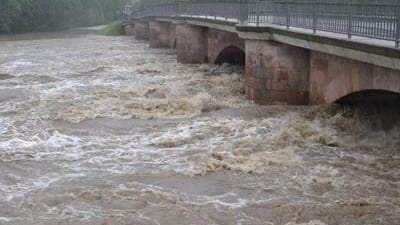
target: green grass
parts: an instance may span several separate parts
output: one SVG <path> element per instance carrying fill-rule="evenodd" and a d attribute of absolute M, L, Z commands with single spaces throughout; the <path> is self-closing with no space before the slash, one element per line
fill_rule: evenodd
<path fill-rule="evenodd" d="M 99 35 L 114 36 L 122 35 L 124 32 L 124 30 L 121 22 L 119 21 L 114 21 L 106 26 L 106 27 L 101 30 L 100 30 L 97 32 Z"/>

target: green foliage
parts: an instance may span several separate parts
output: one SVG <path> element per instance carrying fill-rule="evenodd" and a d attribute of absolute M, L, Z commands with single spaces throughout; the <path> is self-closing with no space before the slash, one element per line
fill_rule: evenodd
<path fill-rule="evenodd" d="M 102 24 L 114 20 L 119 16 L 118 11 L 123 7 L 124 1 L 122 0 L 0 0 L 0 33 L 7 33 L 24 32 L 39 31 L 58 30 L 78 26 L 86 26 Z"/>
<path fill-rule="evenodd" d="M 120 21 L 115 21 L 109 24 L 103 29 L 97 32 L 98 34 L 102 35 L 111 36 L 122 35 L 124 31 L 122 24 Z"/>

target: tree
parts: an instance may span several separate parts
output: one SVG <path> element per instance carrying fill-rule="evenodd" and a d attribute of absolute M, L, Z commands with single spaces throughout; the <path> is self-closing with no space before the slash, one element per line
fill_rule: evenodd
<path fill-rule="evenodd" d="M 33 31 L 47 31 L 63 29 L 76 26 L 88 26 L 92 25 L 103 24 L 109 21 L 117 18 L 117 11 L 123 8 L 124 0 L 0 0 L 0 33 L 30 32 Z"/>

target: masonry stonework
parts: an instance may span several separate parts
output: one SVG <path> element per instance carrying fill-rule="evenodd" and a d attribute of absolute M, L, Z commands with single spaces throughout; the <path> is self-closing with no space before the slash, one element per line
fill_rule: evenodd
<path fill-rule="evenodd" d="M 174 25 L 168 22 L 150 21 L 149 26 L 149 37 L 150 47 L 153 48 L 171 48 L 171 32 L 175 32 L 173 31 L 175 30 L 170 28 Z"/>
<path fill-rule="evenodd" d="M 187 24 L 176 24 L 177 50 L 177 56 L 178 62 L 187 64 L 204 63 L 208 63 L 208 29 L 200 26 L 191 25 Z"/>
<path fill-rule="evenodd" d="M 134 27 L 134 35 L 136 39 L 141 40 L 149 40 L 149 22 L 135 22 Z"/>
<path fill-rule="evenodd" d="M 212 63 L 216 63 L 215 62 L 218 56 L 225 48 L 230 47 L 235 47 L 243 51 L 244 53 L 245 49 L 245 41 L 242 39 L 240 39 L 237 33 L 222 31 L 214 29 L 209 29 L 208 34 L 208 62 Z"/>
<path fill-rule="evenodd" d="M 310 81 L 310 104 L 321 104 L 332 103 L 349 94 L 367 90 L 385 90 L 400 93 L 400 72 L 395 70 L 383 67 L 328 54 L 315 51 L 311 51 Z"/>
<path fill-rule="evenodd" d="M 245 81 L 246 95 L 247 99 L 254 100 L 256 103 L 264 105 L 279 104 L 304 105 L 308 103 L 309 73 L 309 67 L 310 55 L 308 50 L 272 41 L 246 40 L 246 52 Z"/>
<path fill-rule="evenodd" d="M 176 49 L 177 45 L 176 27 L 176 25 L 172 23 L 171 23 L 169 27 L 170 29 L 169 36 L 170 34 L 169 41 L 170 41 L 169 45 L 171 49 Z"/>
<path fill-rule="evenodd" d="M 124 30 L 125 34 L 129 36 L 133 36 L 134 34 L 134 24 L 128 24 L 124 26 Z"/>

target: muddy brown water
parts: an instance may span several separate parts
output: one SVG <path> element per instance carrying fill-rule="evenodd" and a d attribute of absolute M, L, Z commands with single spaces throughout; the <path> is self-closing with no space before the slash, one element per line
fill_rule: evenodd
<path fill-rule="evenodd" d="M 129 37 L 106 37 L 87 32 L 58 33 L 0 37 L 0 192 L 0 225 L 52 225 L 56 224 L 131 225 L 142 224 L 181 225 L 347 225 L 400 224 L 400 149 L 399 126 L 384 131 L 357 124 L 338 111 L 332 115 L 327 107 L 256 106 L 243 97 L 243 70 L 231 66 L 197 65 L 178 64 L 173 50 L 150 49 L 147 44 Z"/>

